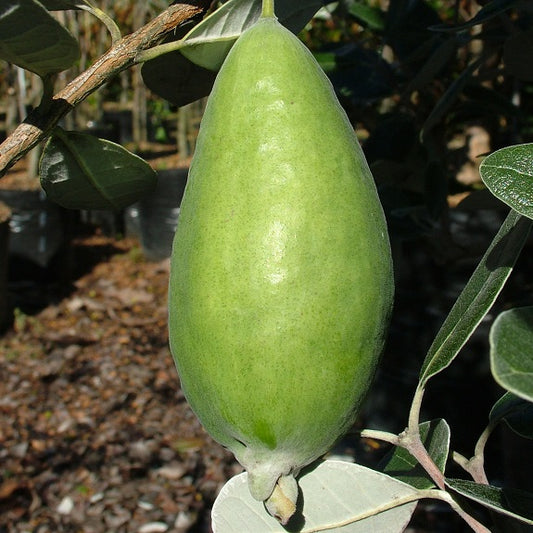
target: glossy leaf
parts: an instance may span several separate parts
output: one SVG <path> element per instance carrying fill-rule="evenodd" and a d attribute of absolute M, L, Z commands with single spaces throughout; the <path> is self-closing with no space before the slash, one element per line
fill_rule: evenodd
<path fill-rule="evenodd" d="M 523 399 L 511 393 L 507 392 L 496 402 L 491 411 L 489 418 L 492 423 L 496 423 L 502 420 L 506 422 L 509 427 L 516 433 L 526 438 L 533 439 L 533 403 Z"/>
<path fill-rule="evenodd" d="M 446 479 L 446 485 L 458 493 L 486 507 L 526 523 L 533 525 L 533 494 L 522 490 L 500 488 L 488 485 L 478 484 L 469 480 L 451 479 Z"/>
<path fill-rule="evenodd" d="M 301 529 L 297 529 L 300 533 L 323 530 L 346 533 L 367 533 L 371 531 L 403 532 L 416 506 L 416 490 L 410 486 L 385 475 L 356 464 L 341 461 L 327 460 L 301 477 L 299 481 L 302 495 L 298 504 L 303 504 L 301 511 L 306 520 Z M 276 532 L 283 533 L 287 531 L 265 511 L 263 503 L 255 500 L 251 497 L 247 483 L 247 473 L 233 477 L 223 488 L 212 509 L 212 525 L 214 533 L 240 533 L 251 530 L 255 533 Z M 358 517 L 367 516 L 383 506 L 392 506 L 389 510 L 358 521 L 353 521 Z M 402 501 L 410 501 L 400 506 L 393 507 Z"/>
<path fill-rule="evenodd" d="M 429 489 L 434 487 L 435 483 L 414 457 L 404 448 L 396 447 L 392 454 L 388 455 L 382 463 L 384 466 L 380 469 L 385 473 L 418 489 Z M 450 429 L 446 421 L 442 419 L 421 423 L 419 429 L 422 442 L 428 453 L 435 463 L 441 472 L 444 472 L 449 452 L 450 438 Z"/>
<path fill-rule="evenodd" d="M 41 159 L 40 170 L 41 184 L 49 199 L 69 209 L 95 209 L 118 210 L 132 204 L 155 189 L 157 174 L 144 160 L 117 144 L 82 133 L 57 131 L 47 142 Z"/>
<path fill-rule="evenodd" d="M 0 5 L 0 58 L 44 77 L 64 70 L 70 67 L 80 56 L 80 49 L 77 41 L 39 2 L 32 0 L 5 0 Z"/>
<path fill-rule="evenodd" d="M 495 380 L 503 387 L 518 396 L 532 402 L 533 398 L 533 307 L 525 307 L 511 309 L 500 314 L 495 320 L 490 332 L 490 347 L 491 369 Z"/>
<path fill-rule="evenodd" d="M 261 13 L 261 0 L 230 0 L 192 29 L 184 38 L 184 46 L 180 48 L 183 54 L 190 60 L 199 65 L 212 70 L 218 70 L 235 41 L 243 31 L 255 23 Z M 296 3 L 292 0 L 277 0 L 275 5 L 277 18 L 287 27 L 296 33 L 302 29 L 323 4 L 322 0 L 302 0 Z"/>
<path fill-rule="evenodd" d="M 480 166 L 480 174 L 484 183 L 495 196 L 510 206 L 516 211 L 529 218 L 533 218 L 533 144 L 521 144 L 501 149 L 491 154 L 483 160 Z"/>
<path fill-rule="evenodd" d="M 511 211 L 504 222 L 467 284 L 459 296 L 432 343 L 422 367 L 420 375 L 420 386 L 424 386 L 427 380 L 447 367 L 453 360 L 491 307 L 506 281 L 518 257 L 531 228 L 531 221 L 515 212 Z"/>

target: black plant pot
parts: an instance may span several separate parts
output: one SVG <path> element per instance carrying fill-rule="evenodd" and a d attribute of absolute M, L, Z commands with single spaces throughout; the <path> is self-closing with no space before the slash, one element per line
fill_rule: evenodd
<path fill-rule="evenodd" d="M 148 260 L 157 261 L 170 257 L 172 248 L 172 243 L 178 220 L 181 201 L 187 179 L 188 169 L 184 168 L 169 170 L 158 171 L 158 183 L 154 192 L 134 206 L 130 213 L 138 216 L 138 223 L 130 221 L 129 226 L 138 230 L 144 254 Z"/>

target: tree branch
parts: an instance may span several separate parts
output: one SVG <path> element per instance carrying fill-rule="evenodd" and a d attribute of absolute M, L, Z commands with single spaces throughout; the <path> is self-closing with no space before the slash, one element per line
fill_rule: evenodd
<path fill-rule="evenodd" d="M 60 120 L 77 105 L 114 76 L 134 65 L 137 54 L 158 44 L 165 35 L 184 22 L 204 13 L 209 6 L 210 1 L 202 0 L 188 0 L 187 3 L 174 4 L 154 19 L 135 32 L 121 39 L 115 44 L 89 68 L 72 81 L 49 101 L 45 113 L 40 106 L 34 109 L 6 140 L 0 146 L 0 178 L 13 165 L 29 151 L 47 137 Z"/>

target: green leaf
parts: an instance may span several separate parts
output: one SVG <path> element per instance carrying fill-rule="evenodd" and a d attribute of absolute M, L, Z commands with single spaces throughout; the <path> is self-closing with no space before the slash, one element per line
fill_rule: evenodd
<path fill-rule="evenodd" d="M 384 531 L 388 533 L 403 532 L 416 506 L 417 491 L 410 486 L 385 475 L 356 464 L 331 460 L 327 460 L 302 476 L 299 481 L 302 496 L 298 504 L 304 503 L 302 511 L 306 522 L 300 532 L 325 530 L 346 533 L 367 533 L 371 531 Z M 212 510 L 212 525 L 214 533 L 240 533 L 247 531 L 256 533 L 275 532 L 286 533 L 287 530 L 266 512 L 262 503 L 253 499 L 250 494 L 247 483 L 247 474 L 243 473 L 232 478 L 223 488 L 216 500 Z M 389 506 L 393 508 L 356 522 L 352 521 L 359 516 L 366 516 L 384 506 Z M 411 501 L 400 506 L 394 506 L 402 501 Z"/>
<path fill-rule="evenodd" d="M 80 56 L 80 50 L 77 40 L 38 2 L 34 0 L 4 0 L 0 5 L 0 58 L 37 74 L 42 77 L 57 73 L 70 67 Z"/>
<path fill-rule="evenodd" d="M 397 447 L 381 462 L 386 464 L 380 470 L 393 477 L 418 489 L 429 489 L 434 487 L 435 483 L 414 457 L 404 448 Z M 446 421 L 442 419 L 421 423 L 419 429 L 422 442 L 424 446 L 440 471 L 444 472 L 449 452 L 450 438 L 450 429 Z"/>
<path fill-rule="evenodd" d="M 491 410 L 489 418 L 492 423 L 495 424 L 502 420 L 506 422 L 509 427 L 516 433 L 528 439 L 533 439 L 533 403 L 523 399 L 507 391 L 496 403 Z"/>
<path fill-rule="evenodd" d="M 212 88 L 217 73 L 193 63 L 187 59 L 178 51 L 173 51 L 143 63 L 141 73 L 144 82 L 151 91 L 175 105 L 182 106 L 197 100 L 208 95 Z"/>
<path fill-rule="evenodd" d="M 506 281 L 518 257 L 531 228 L 531 221 L 511 210 L 470 279 L 455 303 L 436 336 L 429 350 L 422 367 L 420 375 L 420 387 L 424 386 L 427 380 L 447 367 L 453 360 L 491 307 Z"/>
<path fill-rule="evenodd" d="M 504 388 L 518 396 L 532 402 L 533 398 L 533 307 L 522 307 L 508 310 L 500 314 L 495 320 L 490 332 L 490 347 L 491 369 L 495 380 Z"/>
<path fill-rule="evenodd" d="M 480 165 L 480 174 L 484 183 L 495 196 L 510 206 L 516 211 L 529 218 L 533 218 L 533 144 L 521 144 L 500 149 L 486 157 Z"/>
<path fill-rule="evenodd" d="M 213 70 L 218 70 L 232 46 L 241 33 L 254 24 L 261 14 L 261 0 L 230 0 L 192 29 L 184 38 L 183 46 L 179 49 L 189 60 L 205 68 Z M 323 4 L 321 0 L 303 0 L 296 2 L 289 0 L 276 0 L 276 14 L 280 22 L 296 33 L 302 29 Z"/>
<path fill-rule="evenodd" d="M 349 6 L 349 12 L 365 26 L 366 26 L 372 30 L 383 31 L 385 27 L 385 20 L 383 12 L 380 9 L 358 1 L 356 1 Z"/>
<path fill-rule="evenodd" d="M 492 0 L 482 7 L 473 18 L 463 24 L 453 26 L 445 25 L 435 25 L 430 27 L 431 30 L 436 31 L 449 31 L 458 32 L 466 30 L 472 27 L 486 22 L 518 4 L 522 0 Z"/>
<path fill-rule="evenodd" d="M 119 210 L 137 201 L 154 190 L 157 180 L 157 174 L 144 160 L 117 144 L 82 133 L 57 130 L 49 139 L 43 152 L 40 165 L 40 174 L 41 184 L 49 199 L 69 209 L 94 209 Z"/>
<path fill-rule="evenodd" d="M 484 506 L 528 524 L 533 524 L 533 494 L 528 492 L 512 489 L 500 488 L 488 485 L 478 484 L 472 481 L 456 479 L 446 479 L 446 485 L 458 493 Z"/>

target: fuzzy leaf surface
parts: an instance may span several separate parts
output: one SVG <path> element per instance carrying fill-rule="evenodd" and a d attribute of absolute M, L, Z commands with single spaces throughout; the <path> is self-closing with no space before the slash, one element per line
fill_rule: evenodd
<path fill-rule="evenodd" d="M 511 309 L 500 314 L 493 323 L 489 336 L 490 346 L 491 369 L 495 379 L 501 386 L 529 402 L 533 402 L 533 307 L 523 307 Z"/>
<path fill-rule="evenodd" d="M 382 469 L 383 472 L 418 489 L 429 489 L 434 487 L 435 483 L 412 455 L 404 448 L 400 447 L 396 447 L 391 455 L 386 457 Z M 450 438 L 450 429 L 446 421 L 442 419 L 437 419 L 420 424 L 419 429 L 422 442 L 431 457 L 441 472 L 444 472 L 449 452 Z"/>
<path fill-rule="evenodd" d="M 505 147 L 496 151 L 484 159 L 480 166 L 480 173 L 483 181 L 492 193 L 519 213 L 533 219 L 533 143 Z"/>
<path fill-rule="evenodd" d="M 496 403 L 491 410 L 489 418 L 491 422 L 496 423 L 501 420 L 505 421 L 510 428 L 516 433 L 526 438 L 533 439 L 533 403 L 523 399 L 507 391 Z"/>
<path fill-rule="evenodd" d="M 417 491 L 410 486 L 388 476 L 353 463 L 331 460 L 327 460 L 301 477 L 299 483 L 303 497 L 303 515 L 306 521 L 302 528 L 297 530 L 301 533 L 323 531 L 345 533 L 367 533 L 371 531 L 387 531 L 387 533 L 399 533 L 404 530 L 416 506 L 416 501 L 410 502 L 356 522 L 352 521 L 357 517 L 364 515 L 385 505 L 394 505 L 395 502 L 416 499 Z M 212 512 L 212 524 L 214 533 L 241 533 L 248 530 L 257 533 L 276 532 L 283 533 L 287 531 L 265 511 L 263 503 L 255 500 L 251 497 L 247 483 L 247 474 L 244 473 L 234 477 L 225 485 L 214 504 Z"/>
<path fill-rule="evenodd" d="M 523 217 L 511 210 L 500 229 L 446 318 L 430 347 L 420 373 L 420 386 L 424 386 L 427 380 L 444 369 L 452 362 L 488 311 L 491 307 L 505 283 L 520 253 L 531 228 L 531 220 Z"/>
<path fill-rule="evenodd" d="M 191 62 L 212 70 L 218 70 L 235 41 L 241 33 L 254 24 L 261 14 L 261 0 L 230 0 L 192 29 L 184 38 L 184 45 L 180 50 Z M 276 15 L 280 22 L 295 33 L 299 32 L 312 17 L 322 6 L 323 2 L 319 0 L 303 0 L 296 2 L 289 0 L 277 0 L 275 5 Z"/>
<path fill-rule="evenodd" d="M 528 492 L 515 489 L 509 489 L 496 487 L 489 485 L 478 484 L 472 481 L 459 479 L 446 479 L 446 485 L 458 493 L 484 506 L 506 515 L 517 519 L 525 523 L 533 525 L 533 494 Z"/>

